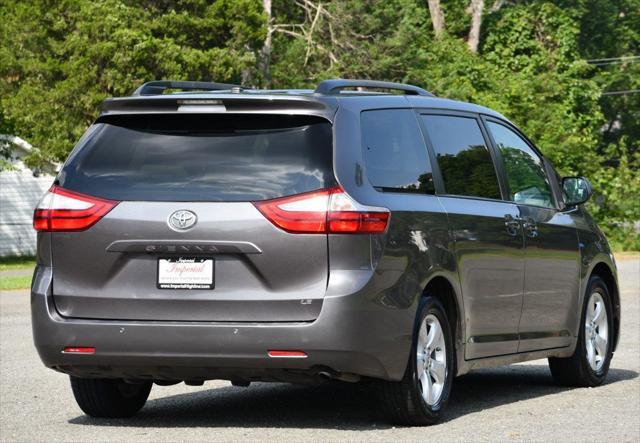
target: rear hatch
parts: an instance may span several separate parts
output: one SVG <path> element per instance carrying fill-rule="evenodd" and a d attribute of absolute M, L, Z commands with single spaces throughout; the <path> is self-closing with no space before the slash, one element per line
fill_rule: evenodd
<path fill-rule="evenodd" d="M 108 212 L 87 229 L 73 231 L 52 229 L 53 299 L 61 316 L 100 319 L 250 322 L 311 321 L 319 314 L 328 278 L 327 233 L 290 233 L 275 226 L 257 207 L 259 202 L 335 186 L 332 164 L 332 130 L 329 121 L 313 116 L 262 114 L 174 114 L 104 115 L 89 129 L 60 172 L 56 198 L 80 199 L 100 198 Z"/>

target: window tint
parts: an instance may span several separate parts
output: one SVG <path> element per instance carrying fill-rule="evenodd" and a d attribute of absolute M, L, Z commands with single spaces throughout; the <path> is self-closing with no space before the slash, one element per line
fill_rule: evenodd
<path fill-rule="evenodd" d="M 267 199 L 300 193 L 331 186 L 335 183 L 332 167 L 332 126 L 323 119 L 308 116 L 258 115 L 175 115 L 160 115 L 113 116 L 99 120 L 72 155 L 59 176 L 62 187 L 91 195 L 117 200 L 173 201 L 250 201 Z"/>
<path fill-rule="evenodd" d="M 493 162 L 489 151 L 486 145 L 479 126 L 476 120 L 472 118 L 450 116 L 422 115 L 430 139 L 434 147 L 444 182 L 445 192 L 449 194 L 481 197 L 495 199 L 502 199 Z"/>
<path fill-rule="evenodd" d="M 510 191 L 510 198 L 517 203 L 554 208 L 551 187 L 545 173 L 544 167 L 541 159 L 529 146 L 524 140 L 513 131 L 503 125 L 488 121 L 488 127 L 501 153 L 505 167 Z"/>
<path fill-rule="evenodd" d="M 367 175 L 373 186 L 383 190 L 406 192 L 412 192 L 435 193 L 427 152 L 414 112 L 406 109 L 395 110 L 386 110 L 366 111 L 361 114 L 361 123 L 363 146 Z"/>

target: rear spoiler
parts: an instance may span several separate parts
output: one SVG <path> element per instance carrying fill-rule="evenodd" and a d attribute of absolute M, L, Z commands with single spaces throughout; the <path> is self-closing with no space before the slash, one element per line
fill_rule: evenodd
<path fill-rule="evenodd" d="M 191 94 L 144 95 L 138 96 L 106 99 L 102 104 L 102 115 L 121 114 L 162 113 L 261 113 L 269 114 L 274 113 L 318 115 L 332 121 L 338 105 L 336 98 L 326 97 L 321 100 L 313 96 L 296 96 L 280 94 L 259 94 L 254 95 L 231 93 L 218 93 L 213 96 L 209 94 Z"/>

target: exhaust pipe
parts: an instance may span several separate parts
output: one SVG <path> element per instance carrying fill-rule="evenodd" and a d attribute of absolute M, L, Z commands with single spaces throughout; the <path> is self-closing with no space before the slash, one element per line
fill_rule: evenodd
<path fill-rule="evenodd" d="M 328 380 L 335 380 L 353 383 L 359 382 L 361 380 L 361 376 L 354 374 L 350 373 L 338 372 L 332 370 L 328 368 L 326 368 L 316 372 L 316 375 L 320 376 Z"/>

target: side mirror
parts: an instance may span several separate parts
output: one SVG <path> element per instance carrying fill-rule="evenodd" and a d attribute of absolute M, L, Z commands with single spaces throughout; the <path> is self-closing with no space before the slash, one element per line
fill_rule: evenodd
<path fill-rule="evenodd" d="M 562 179 L 562 186 L 564 197 L 564 203 L 568 206 L 576 206 L 584 203 L 592 196 L 592 187 L 589 181 L 583 177 L 566 177 Z"/>

